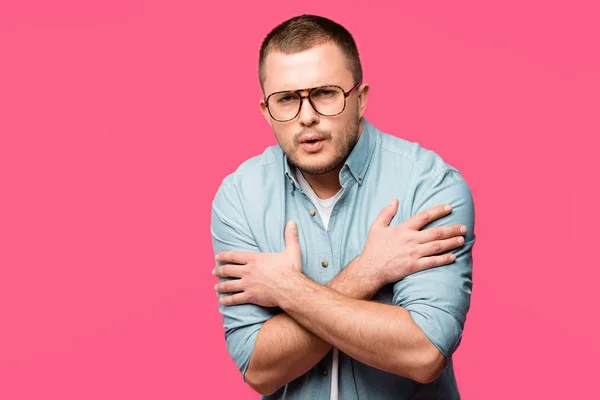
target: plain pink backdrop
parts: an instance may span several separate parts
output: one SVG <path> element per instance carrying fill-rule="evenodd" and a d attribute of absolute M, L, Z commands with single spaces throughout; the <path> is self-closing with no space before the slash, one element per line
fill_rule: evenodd
<path fill-rule="evenodd" d="M 4 1 L 0 5 L 0 399 L 148 399 L 258 398 L 245 384 L 227 353 L 210 271 L 214 265 L 209 227 L 211 201 L 223 176 L 276 140 L 258 110 L 260 91 L 255 71 L 260 43 L 268 30 L 285 19 L 304 12 L 325 15 L 344 24 L 356 38 L 371 91 L 367 117 L 380 129 L 431 148 L 463 172 L 475 196 L 477 244 L 474 249 L 474 289 L 463 341 L 454 358 L 463 399 L 587 399 L 596 391 L 599 353 L 598 308 L 600 194 L 599 9 L 595 1 L 418 2 L 314 1 L 209 2 L 189 1 Z"/>

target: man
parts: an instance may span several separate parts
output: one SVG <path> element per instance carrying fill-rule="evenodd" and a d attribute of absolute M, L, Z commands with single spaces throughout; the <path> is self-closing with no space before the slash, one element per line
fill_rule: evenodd
<path fill-rule="evenodd" d="M 267 399 L 459 399 L 451 356 L 460 343 L 472 287 L 472 247 L 474 243 L 474 211 L 471 193 L 460 173 L 434 153 L 417 145 L 380 131 L 364 118 L 369 88 L 362 81 L 362 70 L 355 42 L 347 30 L 331 20 L 306 14 L 281 23 L 266 36 L 260 51 L 259 74 L 264 96 L 260 103 L 262 113 L 274 132 L 279 145 L 267 148 L 264 153 L 245 162 L 222 182 L 213 202 L 211 231 L 217 264 L 212 273 L 220 278 L 216 288 L 223 317 L 227 347 L 247 383 Z"/>

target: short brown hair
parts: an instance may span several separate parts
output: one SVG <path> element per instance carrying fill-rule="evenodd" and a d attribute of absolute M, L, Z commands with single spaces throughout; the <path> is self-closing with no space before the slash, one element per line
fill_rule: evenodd
<path fill-rule="evenodd" d="M 314 15 L 304 14 L 287 20 L 278 25 L 270 31 L 263 41 L 260 49 L 259 62 L 259 80 L 262 89 L 266 77 L 264 69 L 264 62 L 270 51 L 278 51 L 288 54 L 292 54 L 310 49 L 315 46 L 329 42 L 335 43 L 346 57 L 349 68 L 353 75 L 355 83 L 362 82 L 362 68 L 357 47 L 353 37 L 348 30 L 341 25 L 327 18 Z"/>

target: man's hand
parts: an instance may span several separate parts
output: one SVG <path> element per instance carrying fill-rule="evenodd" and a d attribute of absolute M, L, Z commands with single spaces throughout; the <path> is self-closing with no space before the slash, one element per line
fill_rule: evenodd
<path fill-rule="evenodd" d="M 389 223 L 396 213 L 398 208 L 398 202 L 395 198 L 382 212 L 370 228 L 366 243 L 363 252 L 359 257 L 359 268 L 363 268 L 369 277 L 381 286 L 398 281 L 410 274 L 434 267 L 440 266 L 454 262 L 455 254 L 444 254 L 463 245 L 466 227 L 460 224 L 449 226 L 436 227 L 420 231 L 426 225 L 450 213 L 451 209 L 450 205 L 440 205 L 421 212 L 397 226 L 389 227 Z"/>
<path fill-rule="evenodd" d="M 229 263 L 215 268 L 212 273 L 218 277 L 230 277 L 235 279 L 219 283 L 215 286 L 215 290 L 220 293 L 237 293 L 220 298 L 220 303 L 227 306 L 249 303 L 267 307 L 274 307 L 278 305 L 278 298 L 286 291 L 286 284 L 290 284 L 290 279 L 299 275 L 302 271 L 301 249 L 298 240 L 297 226 L 293 220 L 286 225 L 284 232 L 286 247 L 281 253 L 264 253 L 231 251 L 219 253 L 215 259 L 220 262 Z"/>

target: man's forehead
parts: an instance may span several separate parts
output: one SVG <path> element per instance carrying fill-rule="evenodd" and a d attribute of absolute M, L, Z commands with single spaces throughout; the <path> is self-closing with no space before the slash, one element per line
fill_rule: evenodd
<path fill-rule="evenodd" d="M 299 89 L 330 84 L 342 85 L 352 75 L 347 66 L 346 60 L 340 50 L 334 44 L 324 44 L 301 52 L 290 54 L 286 54 L 279 51 L 273 51 L 268 54 L 265 61 L 265 91 L 269 93 L 275 91 Z"/>

